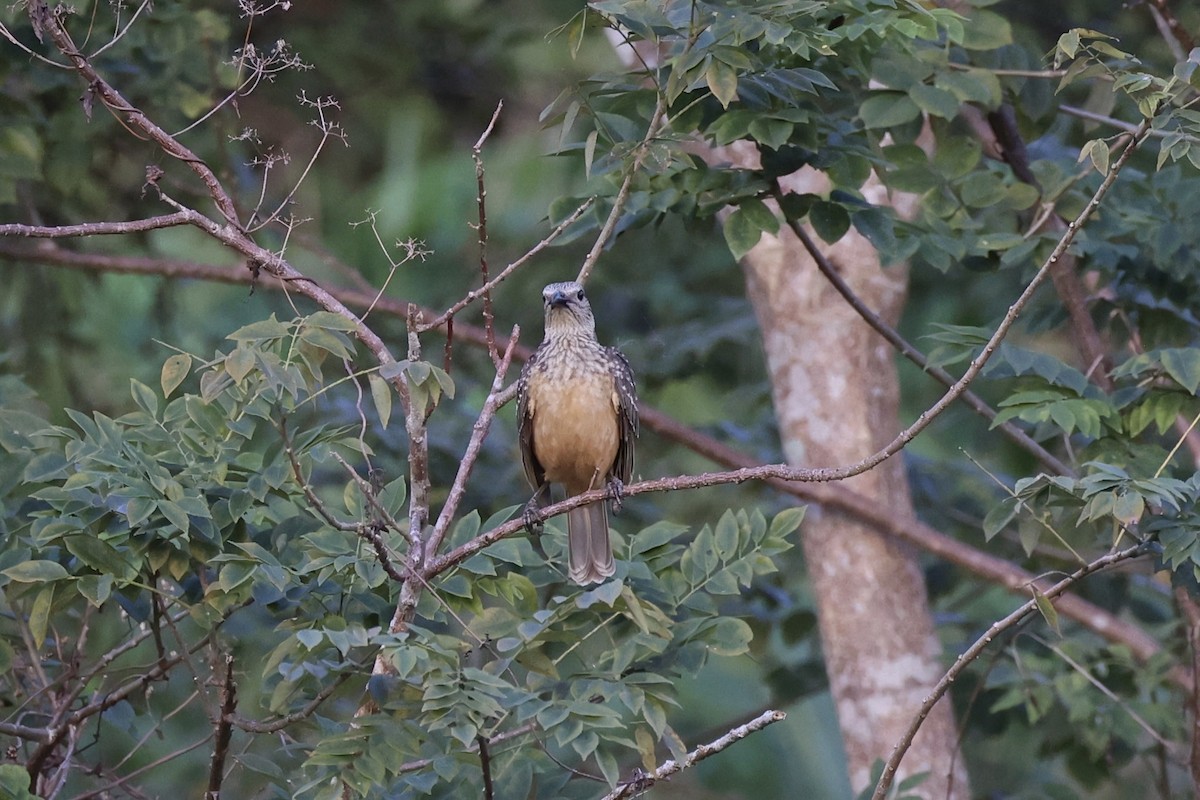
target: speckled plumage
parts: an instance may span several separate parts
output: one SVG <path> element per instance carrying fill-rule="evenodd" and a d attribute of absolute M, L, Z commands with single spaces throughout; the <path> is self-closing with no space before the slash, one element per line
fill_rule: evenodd
<path fill-rule="evenodd" d="M 544 340 L 522 370 L 518 385 L 519 439 L 525 473 L 535 489 L 534 503 L 547 497 L 549 483 L 562 483 L 569 497 L 616 481 L 623 483 L 631 479 L 638 417 L 634 376 L 626 358 L 616 348 L 603 346 L 596 340 L 594 319 L 581 285 L 572 282 L 550 284 L 543 291 L 546 316 Z M 604 503 L 596 502 L 568 512 L 569 576 L 583 586 L 611 576 L 615 570 Z"/>

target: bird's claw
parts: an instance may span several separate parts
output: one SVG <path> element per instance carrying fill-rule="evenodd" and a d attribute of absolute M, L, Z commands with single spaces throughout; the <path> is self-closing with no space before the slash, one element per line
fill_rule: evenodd
<path fill-rule="evenodd" d="M 608 495 L 611 501 L 611 508 L 614 514 L 619 513 L 623 505 L 624 483 L 619 479 L 614 477 L 610 479 L 607 487 Z"/>
<path fill-rule="evenodd" d="M 541 535 L 543 529 L 543 525 L 541 517 L 541 507 L 536 494 L 534 497 L 530 499 L 524 507 L 522 513 L 522 519 L 527 532 L 534 535 Z"/>

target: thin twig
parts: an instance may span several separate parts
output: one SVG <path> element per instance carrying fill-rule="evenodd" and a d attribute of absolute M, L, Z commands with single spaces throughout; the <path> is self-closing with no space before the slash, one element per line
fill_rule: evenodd
<path fill-rule="evenodd" d="M 734 728 L 714 741 L 697 747 L 680 760 L 668 760 L 648 775 L 639 775 L 635 779 L 618 786 L 615 790 L 604 796 L 601 800 L 621 800 L 641 793 L 655 784 L 725 749 L 750 735 L 786 718 L 786 713 L 776 710 L 769 710 L 750 721 Z"/>
<path fill-rule="evenodd" d="M 588 198 L 559 224 L 543 239 L 531 248 L 523 255 L 509 264 L 493 278 L 479 288 L 470 291 L 462 298 L 439 314 L 435 315 L 422 311 L 419 316 L 423 321 L 427 317 L 432 321 L 426 322 L 422 321 L 418 326 L 418 331 L 423 333 L 446 325 L 456 314 L 476 300 L 484 296 L 510 275 L 514 271 L 529 261 L 532 257 L 548 247 L 584 214 L 595 202 L 595 198 Z"/>
<path fill-rule="evenodd" d="M 665 121 L 663 117 L 666 105 L 664 92 L 658 91 L 656 105 L 651 117 L 646 133 L 635 149 L 632 162 L 628 165 L 621 185 L 615 198 L 610 212 L 595 241 L 584 260 L 576 280 L 582 285 L 586 282 L 602 251 L 608 243 L 623 212 L 635 175 L 648 155 L 650 142 L 656 137 Z"/>
<path fill-rule="evenodd" d="M 426 545 L 426 562 L 435 556 L 449 530 L 449 526 L 457 514 L 459 505 L 466 490 L 466 486 L 481 451 L 483 442 L 486 437 L 496 413 L 501 406 L 501 397 L 504 392 L 504 378 L 511 363 L 520 332 L 519 326 L 514 325 L 507 347 L 498 363 L 496 372 L 491 388 L 478 417 L 473 426 L 471 436 L 463 455 L 458 471 L 450 488 L 445 502 Z"/>
<path fill-rule="evenodd" d="M 477 233 L 479 249 L 479 261 L 482 285 L 486 287 L 489 281 L 489 272 L 487 258 L 488 233 L 487 228 L 485 174 L 482 153 L 483 146 L 493 130 L 503 107 L 502 99 L 498 104 L 486 128 L 472 148 L 472 155 L 475 167 L 477 186 L 477 204 L 478 220 Z M 494 364 L 499 365 L 499 356 L 494 337 L 494 317 L 491 292 L 486 290 L 483 294 L 483 317 L 488 353 Z"/>
<path fill-rule="evenodd" d="M 940 367 L 931 364 L 923 353 L 901 336 L 899 332 L 862 301 L 808 234 L 800 220 L 789 220 L 789 225 L 809 254 L 820 271 L 835 289 L 858 314 L 902 355 L 936 380 L 948 387 L 953 386 L 955 381 L 952 375 Z M 1032 454 L 1046 468 L 1059 475 L 1073 475 L 1073 470 L 1014 425 L 1006 422 L 997 427 L 1014 442 Z M 995 420 L 996 412 L 976 394 L 968 390 L 963 392 L 960 399 L 981 416 L 990 421 Z M 776 200 L 781 199 L 781 193 L 777 183 L 775 189 Z"/>
<path fill-rule="evenodd" d="M 214 720 L 214 745 L 210 765 L 207 789 L 204 796 L 206 800 L 219 800 L 223 781 L 225 764 L 232 735 L 232 727 L 231 719 L 236 709 L 237 693 L 233 667 L 234 660 L 232 655 L 225 654 L 225 670 L 221 686 L 221 695 L 220 712 Z"/>
<path fill-rule="evenodd" d="M 942 698 L 956 679 L 986 648 L 997 636 L 1020 622 L 1027 616 L 1036 612 L 1040 601 L 1053 599 L 1083 578 L 1108 567 L 1138 557 L 1145 552 L 1144 545 L 1140 544 L 1123 550 L 1107 554 L 1086 565 L 1019 607 L 1004 618 L 992 624 L 983 635 L 961 654 L 925 698 L 906 731 L 896 745 L 877 783 L 871 800 L 884 800 L 894 780 L 900 764 L 922 724 L 938 701 Z"/>
<path fill-rule="evenodd" d="M 233 725 L 244 731 L 252 733 L 273 733 L 311 716 L 323 702 L 327 699 L 343 684 L 356 673 L 345 672 L 340 674 L 331 682 L 325 686 L 307 703 L 300 709 L 274 720 L 267 722 L 259 721 L 233 715 L 228 718 Z"/>
<path fill-rule="evenodd" d="M 1177 743 L 1168 741 L 1141 716 L 1107 686 L 1093 675 L 1085 666 L 1074 659 L 1058 645 L 1033 634 L 1032 638 L 1060 658 L 1102 694 L 1125 711 L 1135 723 L 1145 731 L 1149 737 L 1174 756 L 1180 755 Z"/>

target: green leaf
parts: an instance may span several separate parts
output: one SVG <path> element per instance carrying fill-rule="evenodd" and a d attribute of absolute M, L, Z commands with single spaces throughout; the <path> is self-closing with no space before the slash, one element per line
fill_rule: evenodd
<path fill-rule="evenodd" d="M 989 541 L 998 533 L 1005 528 L 1016 514 L 1020 506 L 1018 498 L 1009 497 L 998 503 L 989 510 L 984 519 L 982 526 L 985 540 Z"/>
<path fill-rule="evenodd" d="M 1083 146 L 1077 159 L 1080 163 L 1089 157 L 1097 171 L 1103 175 L 1107 175 L 1109 167 L 1110 155 L 1109 147 L 1106 141 L 1102 139 L 1094 139 L 1089 141 Z"/>
<path fill-rule="evenodd" d="M 65 537 L 64 542 L 68 550 L 85 564 L 100 573 L 114 576 L 126 580 L 132 580 L 138 572 L 118 551 L 109 544 L 93 535 L 85 533 L 77 535 Z"/>
<path fill-rule="evenodd" d="M 773 234 L 778 232 L 779 222 L 774 212 L 762 201 L 756 198 L 751 198 L 743 201 L 739 204 L 739 209 L 747 215 L 760 230 Z"/>
<path fill-rule="evenodd" d="M 383 429 L 387 428 L 390 419 L 392 408 L 392 397 L 390 384 L 375 373 L 369 373 L 368 378 L 372 399 Z"/>
<path fill-rule="evenodd" d="M 738 83 L 737 73 L 734 68 L 724 62 L 714 59 L 709 64 L 705 72 L 705 80 L 710 90 L 721 104 L 723 108 L 727 108 L 736 99 Z"/>
<path fill-rule="evenodd" d="M 645 553 L 667 544 L 688 531 L 688 526 L 682 525 L 664 520 L 655 523 L 641 530 L 632 540 L 630 544 L 630 550 L 631 556 L 637 556 Z"/>
<path fill-rule="evenodd" d="M 964 25 L 964 36 L 962 44 L 965 48 L 973 50 L 994 50 L 1013 43 L 1012 27 L 1007 18 L 995 12 L 974 8 L 967 15 Z M 1060 38 L 1060 48 L 1063 43 Z"/>
<path fill-rule="evenodd" d="M 54 584 L 51 583 L 42 588 L 37 594 L 31 607 L 28 624 L 35 648 L 40 650 L 44 644 L 48 628 L 48 621 L 53 602 L 54 592 Z"/>
<path fill-rule="evenodd" d="M 960 103 L 957 97 L 949 91 L 925 84 L 916 84 L 909 91 L 909 95 L 921 110 L 929 114 L 946 119 L 952 119 L 957 115 Z"/>
<path fill-rule="evenodd" d="M 305 324 L 313 327 L 337 331 L 350 332 L 357 330 L 358 326 L 356 322 L 339 313 L 324 311 L 317 311 L 304 319 Z"/>
<path fill-rule="evenodd" d="M 752 629 L 744 620 L 733 617 L 721 617 L 706 635 L 712 651 L 721 656 L 733 656 L 740 655 L 748 651 L 750 642 L 753 637 Z"/>
<path fill-rule="evenodd" d="M 881 91 L 875 93 L 862 104 L 858 115 L 868 129 L 894 127 L 916 119 L 920 115 L 920 110 L 914 101 L 905 92 Z"/>
<path fill-rule="evenodd" d="M 1036 607 L 1040 613 L 1054 632 L 1061 637 L 1062 633 L 1059 624 L 1058 613 L 1052 602 L 1040 591 L 1036 585 L 1031 585 Z"/>
<path fill-rule="evenodd" d="M 954 69 L 936 74 L 934 86 L 951 92 L 961 102 L 978 104 L 986 108 L 995 108 L 1002 100 L 1002 91 L 999 81 L 994 74 L 986 70 L 977 69 L 961 70 Z M 950 141 L 961 140 L 971 141 L 979 144 L 973 137 L 953 137 Z M 939 147 L 943 145 L 939 141 Z"/>
<path fill-rule="evenodd" d="M 168 398 L 189 374 L 191 366 L 191 356 L 184 354 L 177 354 L 170 357 L 165 361 L 161 371 L 160 382 L 164 398 Z"/>
<path fill-rule="evenodd" d="M 112 575 L 104 574 L 102 575 L 86 575 L 79 578 L 76 583 L 76 587 L 80 594 L 94 606 L 98 608 L 109 598 L 114 581 Z"/>
<path fill-rule="evenodd" d="M 290 334 L 291 330 L 289 325 L 278 320 L 273 312 L 268 320 L 263 320 L 244 326 L 226 337 L 231 340 L 242 342 L 256 342 L 277 340 Z"/>
<path fill-rule="evenodd" d="M 750 122 L 749 133 L 757 142 L 773 150 L 777 150 L 789 141 L 795 128 L 794 123 L 776 118 L 760 117 Z"/>
<path fill-rule="evenodd" d="M 37 583 L 55 581 L 70 577 L 66 569 L 57 562 L 46 560 L 30 560 L 5 569 L 0 573 L 14 581 L 26 583 Z"/>
<path fill-rule="evenodd" d="M 785 538 L 797 530 L 802 522 L 808 506 L 796 506 L 779 512 L 771 521 L 768 536 L 772 538 Z"/>
<path fill-rule="evenodd" d="M 157 416 L 158 406 L 158 399 L 151 389 L 143 383 L 135 379 L 131 379 L 131 394 L 137 405 L 153 417 Z"/>
<path fill-rule="evenodd" d="M 33 458 L 26 464 L 22 474 L 22 480 L 28 483 L 42 483 L 66 479 L 68 475 L 67 468 L 68 462 L 62 453 L 53 451 L 41 454 Z"/>
<path fill-rule="evenodd" d="M 1168 375 L 1190 393 L 1195 394 L 1200 390 L 1200 349 L 1194 348 L 1169 348 L 1161 351 L 1161 362 Z"/>
<path fill-rule="evenodd" d="M 322 327 L 314 327 L 306 323 L 301 330 L 300 336 L 301 340 L 319 349 L 324 350 L 341 359 L 347 360 L 352 358 L 352 349 L 349 339 L 341 332 Z"/>
<path fill-rule="evenodd" d="M 158 510 L 174 525 L 181 531 L 187 533 L 190 528 L 190 521 L 187 514 L 180 505 L 170 500 L 163 499 L 157 501 Z"/>
<path fill-rule="evenodd" d="M 736 259 L 740 259 L 753 248 L 757 245 L 762 235 L 762 230 L 754 221 L 750 214 L 738 208 L 726 218 L 723 228 L 724 235 L 731 252 Z"/>
<path fill-rule="evenodd" d="M 849 229 L 851 222 L 849 214 L 842 205 L 823 200 L 819 200 L 813 204 L 808 217 L 810 224 L 821 239 L 830 244 L 839 241 Z"/>
<path fill-rule="evenodd" d="M 1114 503 L 1112 513 L 1115 518 L 1126 525 L 1133 525 L 1139 522 L 1145 512 L 1145 500 L 1142 495 L 1134 491 L 1118 490 L 1116 494 L 1116 499 Z"/>
<path fill-rule="evenodd" d="M 225 370 L 239 386 L 255 364 L 255 356 L 254 351 L 247 347 L 238 346 L 224 360 Z"/>

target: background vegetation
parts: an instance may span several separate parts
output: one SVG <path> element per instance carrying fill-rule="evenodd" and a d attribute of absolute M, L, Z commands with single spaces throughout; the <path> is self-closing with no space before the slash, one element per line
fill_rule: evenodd
<path fill-rule="evenodd" d="M 995 630 L 949 691 L 970 783 L 954 796 L 1167 797 L 1192 791 L 1198 518 L 1197 167 L 1197 10 L 1169 4 L 974 2 L 946 6 L 877 0 L 762 3 L 526 2 L 242 3 L 78 3 L 70 13 L 33 1 L 3 10 L 0 49 L 0 683 L 3 796 L 402 796 L 591 797 L 646 788 L 662 765 L 755 719 L 762 730 L 650 792 L 664 796 L 850 797 L 865 789 L 845 755 L 822 653 L 795 495 L 725 474 L 673 492 L 665 481 L 632 491 L 619 517 L 619 579 L 584 592 L 564 582 L 560 516 L 532 539 L 513 515 L 529 496 L 516 459 L 513 411 L 497 402 L 540 332 L 539 288 L 598 256 L 588 285 L 603 341 L 619 345 L 634 365 L 649 418 L 638 448 L 638 475 L 661 479 L 734 466 L 712 442 L 762 465 L 784 461 L 759 330 L 738 261 L 767 237 L 803 223 L 821 249 L 857 230 L 910 282 L 900 334 L 959 375 L 1032 279 L 1048 278 L 971 388 L 998 413 L 991 421 L 954 404 L 901 453 L 920 522 L 888 528 L 887 510 L 860 503 L 882 532 L 917 543 L 945 666 L 1026 600 L 1034 610 Z M 478 162 L 484 167 L 488 275 L 550 243 L 446 324 L 428 324 L 482 283 Z M 927 370 L 901 366 L 902 426 L 942 396 Z M 830 176 L 829 192 L 781 197 L 778 179 L 805 166 Z M 733 167 L 698 152 L 747 140 L 761 149 L 757 168 Z M 921 198 L 914 215 L 863 198 L 872 173 L 891 191 Z M 1090 564 L 1056 612 L 1050 586 Z M 1056 275 L 1044 267 L 1064 235 L 1073 240 Z M 1008 420 L 1038 445 L 1015 444 L 996 429 Z M 1070 225 L 1099 193 L 1099 209 L 1079 228 Z M 630 43 L 650 66 L 621 60 Z M 812 477 L 781 467 L 755 476 Z"/>

